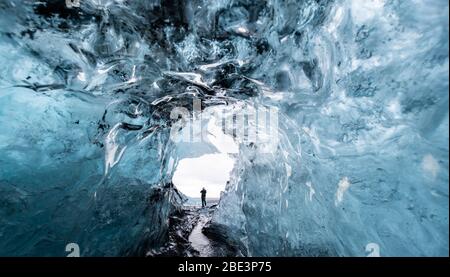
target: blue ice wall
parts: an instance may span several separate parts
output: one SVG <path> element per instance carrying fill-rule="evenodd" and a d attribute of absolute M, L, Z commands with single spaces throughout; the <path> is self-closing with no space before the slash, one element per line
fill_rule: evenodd
<path fill-rule="evenodd" d="M 223 0 L 163 1 L 81 0 L 80 7 L 67 8 L 64 1 L 54 0 L 42 1 L 0 0 L 0 227 L 0 255 L 64 256 L 66 243 L 78 242 L 82 255 L 141 255 L 165 241 L 169 212 L 180 204 L 169 183 L 177 160 L 169 134 L 172 123 L 169 114 L 174 107 L 182 106 L 192 110 L 192 99 L 202 99 L 204 106 L 238 103 L 278 108 L 280 141 L 274 153 L 263 153 L 258 145 L 241 144 L 232 178 L 212 222 L 222 225 L 230 237 L 239 242 L 246 255 L 310 255 L 365 256 L 369 247 L 376 244 L 381 256 L 448 256 L 448 85 L 448 0 L 395 1 L 383 0 L 227 1 Z"/>
<path fill-rule="evenodd" d="M 234 178 L 222 200 L 214 222 L 229 227 L 230 236 L 238 238 L 248 255 L 369 256 L 375 244 L 378 256 L 448 256 L 448 41 L 448 1 L 337 1 L 328 5 L 310 4 L 307 11 L 315 15 L 308 21 L 298 15 L 299 9 L 289 14 L 291 2 L 271 1 L 276 19 L 271 27 L 273 31 L 264 34 L 273 50 L 266 56 L 254 77 L 276 87 L 280 79 L 287 84 L 273 94 L 283 94 L 282 99 L 264 98 L 265 103 L 281 107 L 281 111 L 290 121 L 279 126 L 284 136 L 277 151 L 271 155 L 242 144 L 240 161 L 235 169 Z"/>

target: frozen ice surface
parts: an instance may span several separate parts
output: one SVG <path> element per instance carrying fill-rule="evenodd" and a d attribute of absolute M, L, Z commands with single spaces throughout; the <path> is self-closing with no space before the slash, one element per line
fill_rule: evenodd
<path fill-rule="evenodd" d="M 79 8 L 67 8 L 64 1 L 0 0 L 0 233 L 0 255 L 64 256 L 66 243 L 79 243 L 81 255 L 141 255 L 167 241 L 168 215 L 182 203 L 170 183 L 179 158 L 176 144 L 168 138 L 174 121 L 169 114 L 174 107 L 181 106 L 192 111 L 193 99 L 202 99 L 203 108 L 222 105 L 278 108 L 279 142 L 274 152 L 266 153 L 263 146 L 240 141 L 232 176 L 212 221 L 232 239 L 239 242 L 247 255 L 261 256 L 308 255 L 367 256 L 366 247 L 370 243 L 379 245 L 380 256 L 448 256 L 449 125 L 448 0 L 391 1 L 385 0 L 226 1 L 222 0 L 164 1 L 82 0 Z"/>

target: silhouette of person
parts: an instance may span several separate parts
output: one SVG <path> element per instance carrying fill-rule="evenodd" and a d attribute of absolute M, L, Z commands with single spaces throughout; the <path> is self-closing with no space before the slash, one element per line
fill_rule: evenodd
<path fill-rule="evenodd" d="M 202 208 L 205 207 L 206 207 L 206 192 L 207 192 L 205 188 L 203 187 L 201 191 L 200 190 L 202 203 Z"/>

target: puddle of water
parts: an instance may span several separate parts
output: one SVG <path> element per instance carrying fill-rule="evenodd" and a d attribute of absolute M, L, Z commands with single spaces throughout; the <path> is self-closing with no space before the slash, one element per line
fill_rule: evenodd
<path fill-rule="evenodd" d="M 188 239 L 191 244 L 193 248 L 199 252 L 201 257 L 203 257 L 212 256 L 214 251 L 213 250 L 210 240 L 202 233 L 202 229 L 207 222 L 208 220 L 208 216 L 201 212 L 199 220 L 197 224 L 192 231 Z"/>

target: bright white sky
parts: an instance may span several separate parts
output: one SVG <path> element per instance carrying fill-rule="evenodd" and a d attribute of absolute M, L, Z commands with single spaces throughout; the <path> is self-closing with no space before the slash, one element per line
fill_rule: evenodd
<path fill-rule="evenodd" d="M 207 141 L 203 143 L 189 143 L 183 142 L 177 146 L 181 148 L 181 152 L 196 152 L 200 152 L 206 149 L 205 145 L 210 145 L 216 150 L 211 153 L 207 153 L 198 157 L 187 157 L 179 161 L 172 180 L 176 187 L 184 194 L 190 197 L 200 197 L 200 191 L 204 186 L 207 191 L 207 198 L 220 198 L 220 191 L 224 191 L 226 184 L 230 177 L 230 172 L 233 168 L 235 160 L 228 154 L 238 153 L 238 147 L 231 136 L 224 134 L 222 130 L 218 125 L 214 116 L 211 116 L 214 110 L 220 109 L 220 107 L 213 108 L 203 111 L 206 128 L 203 131 L 203 137 L 207 137 Z M 189 125 L 184 128 L 188 131 Z"/>
<path fill-rule="evenodd" d="M 190 197 L 200 197 L 200 191 L 204 186 L 207 191 L 207 198 L 220 198 L 220 192 L 224 190 L 226 183 L 229 179 L 230 171 L 233 169 L 234 161 L 228 154 L 221 153 L 219 154 L 206 154 L 197 158 L 187 158 L 180 161 L 173 177 L 173 182 L 181 192 Z"/>

